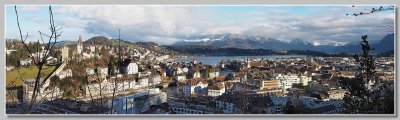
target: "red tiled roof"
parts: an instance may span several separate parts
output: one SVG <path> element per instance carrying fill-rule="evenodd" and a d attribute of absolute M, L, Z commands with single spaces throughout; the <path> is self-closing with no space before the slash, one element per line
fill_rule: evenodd
<path fill-rule="evenodd" d="M 218 76 L 214 78 L 216 79 L 214 80 L 219 81 L 225 81 L 226 77 L 227 76 Z"/>
<path fill-rule="evenodd" d="M 217 83 L 211 86 L 209 86 L 209 89 L 215 90 L 219 90 L 224 89 L 225 86 L 224 83 L 220 82 L 218 83 Z"/>

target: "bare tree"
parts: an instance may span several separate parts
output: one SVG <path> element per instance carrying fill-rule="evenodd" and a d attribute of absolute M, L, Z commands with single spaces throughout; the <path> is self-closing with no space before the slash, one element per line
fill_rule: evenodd
<path fill-rule="evenodd" d="M 100 78 L 98 73 L 96 73 L 97 79 L 97 81 L 99 85 L 99 90 L 98 88 L 99 92 L 98 90 L 100 97 L 100 105 L 103 106 L 103 89 L 102 82 L 103 82 Z M 98 54 L 96 43 L 95 40 L 96 42 L 96 37 L 93 37 L 93 42 L 95 50 L 94 55 L 95 53 L 94 57 L 95 55 L 95 61 L 97 62 L 99 60 L 97 56 L 96 58 L 96 54 Z M 97 69 L 98 65 L 96 63 L 96 68 L 94 69 Z M 91 98 L 92 100 L 93 102 L 93 98 Z"/>
<path fill-rule="evenodd" d="M 116 74 L 116 77 L 114 81 L 114 86 L 112 95 L 111 104 L 111 114 L 113 114 L 114 103 L 115 95 L 116 90 L 118 86 L 117 87 L 118 74 Z M 118 31 L 118 63 L 119 63 L 117 68 L 119 71 L 119 69 L 121 65 L 121 61 L 122 63 L 121 58 L 121 49 L 120 40 L 121 42 L 120 37 L 120 28 Z"/>
<path fill-rule="evenodd" d="M 365 9 L 361 10 L 359 12 L 349 13 L 345 15 L 350 16 L 348 15 L 353 16 L 358 17 L 356 16 L 371 14 L 379 12 L 388 11 L 394 11 L 395 7 L 392 5 L 390 6 L 384 6 L 386 7 L 381 6 L 378 8 Z M 354 5 L 351 6 L 354 8 L 356 8 L 356 6 Z"/>
<path fill-rule="evenodd" d="M 51 6 L 49 6 L 49 26 L 50 34 L 42 33 L 44 32 L 39 31 L 40 39 L 42 43 L 42 44 L 47 50 L 43 53 L 45 54 L 40 54 L 40 49 L 41 45 L 38 41 L 36 44 L 36 51 L 33 50 L 29 47 L 28 46 L 26 42 L 29 34 L 27 32 L 24 38 L 22 32 L 20 25 L 17 8 L 15 5 L 15 12 L 17 20 L 18 29 L 19 29 L 20 38 L 24 46 L 29 53 L 31 58 L 32 59 L 34 64 L 38 69 L 34 83 L 33 87 L 33 91 L 29 105 L 29 106 L 26 112 L 31 113 L 37 101 L 36 100 L 41 91 L 40 90 L 45 83 L 46 83 L 46 79 L 45 78 L 42 82 L 41 79 L 42 74 L 43 76 L 44 65 L 46 64 L 47 60 L 50 56 L 55 44 L 57 43 L 57 41 L 61 35 L 62 31 L 61 32 L 62 27 L 59 27 L 55 25 L 53 14 Z M 32 55 L 36 53 L 36 57 Z M 48 43 L 45 43 L 45 39 L 46 41 Z"/>
<path fill-rule="evenodd" d="M 87 73 L 86 75 L 86 84 L 85 82 L 86 86 L 86 90 L 87 88 L 88 90 L 92 104 L 95 104 L 91 90 L 89 86 L 90 82 L 89 81 Z"/>

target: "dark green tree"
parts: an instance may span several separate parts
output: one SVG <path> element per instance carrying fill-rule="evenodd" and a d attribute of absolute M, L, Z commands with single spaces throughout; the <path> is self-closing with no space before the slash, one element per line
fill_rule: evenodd
<path fill-rule="evenodd" d="M 207 65 L 204 69 L 203 76 L 203 78 L 207 79 L 208 77 L 209 79 L 210 69 Z"/>
<path fill-rule="evenodd" d="M 387 114 L 391 113 L 393 106 L 387 106 L 394 103 L 392 98 L 393 94 L 391 87 L 393 85 L 388 82 L 377 81 L 377 78 L 375 74 L 375 58 L 369 54 L 371 50 L 375 50 L 369 46 L 369 44 L 367 39 L 367 35 L 363 35 L 361 44 L 363 52 L 362 55 L 357 55 L 359 54 L 354 55 L 354 58 L 359 64 L 360 73 L 354 78 L 341 78 L 341 85 L 349 91 L 343 98 L 344 102 L 342 106 L 342 112 L 348 114 Z"/>

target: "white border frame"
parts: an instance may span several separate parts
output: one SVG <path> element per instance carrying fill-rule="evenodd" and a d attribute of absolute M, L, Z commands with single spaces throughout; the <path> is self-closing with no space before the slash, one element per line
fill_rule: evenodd
<path fill-rule="evenodd" d="M 192 116 L 207 117 L 211 116 L 214 117 L 234 117 L 238 116 L 242 117 L 262 117 L 266 116 L 271 117 L 309 117 L 313 116 L 322 117 L 394 117 L 398 115 L 397 101 L 398 95 L 397 90 L 398 84 L 397 80 L 398 76 L 397 70 L 398 68 L 396 62 L 398 61 L 397 56 L 398 45 L 397 38 L 397 11 L 397 6 L 395 5 L 395 21 L 394 26 L 395 40 L 395 57 L 394 55 L 395 63 L 395 85 L 396 83 L 395 90 L 395 106 L 396 106 L 395 110 L 395 114 L 383 114 L 385 115 L 377 114 L 367 114 L 369 115 L 361 114 L 350 115 L 346 114 L 323 115 L 313 114 L 292 114 L 294 115 L 286 114 L 282 115 L 272 114 L 236 114 L 232 115 L 226 114 L 202 115 L 175 115 L 171 114 L 167 115 L 160 115 L 154 114 L 150 115 L 142 114 L 135 114 L 129 115 L 115 114 L 111 115 L 91 114 L 68 115 L 54 115 L 50 114 L 44 115 L 28 115 L 22 114 L 18 115 L 14 114 L 13 115 L 9 114 L 6 116 L 19 116 L 21 115 L 25 117 L 29 116 L 30 117 L 41 117 L 46 116 L 53 117 L 62 117 L 66 116 L 71 117 L 83 117 L 90 116 L 94 115 L 95 117 L 112 116 L 110 117 L 119 116 L 125 117 L 127 116 L 144 117 L 153 116 L 157 117 L 164 116 L 172 117 L 179 116 L 177 117 L 185 116 L 189 116 L 194 117 Z M 298 5 L 277 4 L 273 5 L 267 5 L 261 4 L 257 5 L 253 4 L 242 4 L 241 2 L 237 2 L 233 4 L 224 5 L 220 3 L 211 5 L 207 4 L 199 4 L 195 5 L 191 4 L 166 4 L 161 6 L 340 6 L 346 5 L 345 6 L 349 5 L 349 3 L 345 4 L 333 5 L 320 4 Z M 159 6 L 161 5 L 136 4 L 139 6 Z M 381 5 L 374 4 L 361 4 L 361 6 L 370 6 Z M 53 4 L 53 6 L 70 5 L 65 3 L 58 4 Z M 110 5 L 106 5 L 102 4 L 94 4 L 96 5 L 109 6 L 118 5 L 111 3 Z M 29 2 L 35 5 L 39 5 L 44 3 L 38 3 L 33 2 Z M 24 5 L 17 1 L 15 5 Z M 4 67 L 0 68 L 5 71 Z M 4 81 L 5 79 L 5 72 L 4 73 Z M 207 3 L 212 3 L 211 1 Z M 4 66 L 6 65 L 3 63 Z M 5 11 L 5 6 L 4 9 Z M 4 42 L 5 44 L 5 39 Z M 6 87 L 1 87 L 4 88 Z"/>

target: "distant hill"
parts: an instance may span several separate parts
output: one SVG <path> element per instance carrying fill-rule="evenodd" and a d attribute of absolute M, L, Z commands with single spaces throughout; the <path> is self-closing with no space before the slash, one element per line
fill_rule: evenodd
<path fill-rule="evenodd" d="M 151 42 L 135 42 L 137 43 L 133 43 L 140 47 L 150 50 L 163 55 L 172 55 L 183 54 L 181 53 L 180 52 L 169 49 L 164 46 L 158 45 L 157 43 Z"/>
<path fill-rule="evenodd" d="M 56 47 L 58 47 L 66 45 L 76 44 L 76 42 L 74 41 L 58 41 L 53 45 Z M 51 44 L 53 43 L 55 42 L 51 42 Z"/>
<path fill-rule="evenodd" d="M 361 47 L 359 43 L 348 44 L 344 45 L 319 45 L 317 46 L 311 43 L 305 42 L 300 39 L 294 39 L 290 42 L 286 42 L 272 38 L 268 38 L 257 36 L 250 36 L 238 34 L 221 34 L 219 35 L 203 35 L 191 37 L 186 40 L 184 40 L 174 43 L 173 46 L 180 45 L 201 45 L 205 46 L 205 45 L 218 47 L 225 48 L 229 48 L 252 49 L 262 49 L 279 50 L 309 50 L 323 52 L 332 54 L 341 53 L 345 53 L 352 54 L 361 52 Z M 371 44 L 372 46 L 377 48 L 377 50 L 371 52 L 375 54 L 388 51 L 389 50 L 393 50 L 394 46 L 394 34 L 389 34 L 381 40 L 376 44 Z"/>
<path fill-rule="evenodd" d="M 106 37 L 104 36 L 97 36 L 93 37 L 83 42 L 85 44 L 86 44 L 90 45 L 94 43 L 94 44 L 99 45 L 111 45 L 112 43 L 112 41 Z"/>
<path fill-rule="evenodd" d="M 394 51 L 394 44 L 395 46 L 394 39 L 394 32 L 393 34 L 389 34 L 383 38 L 380 42 L 375 45 L 374 46 L 376 53 L 381 53 L 389 51 Z"/>

